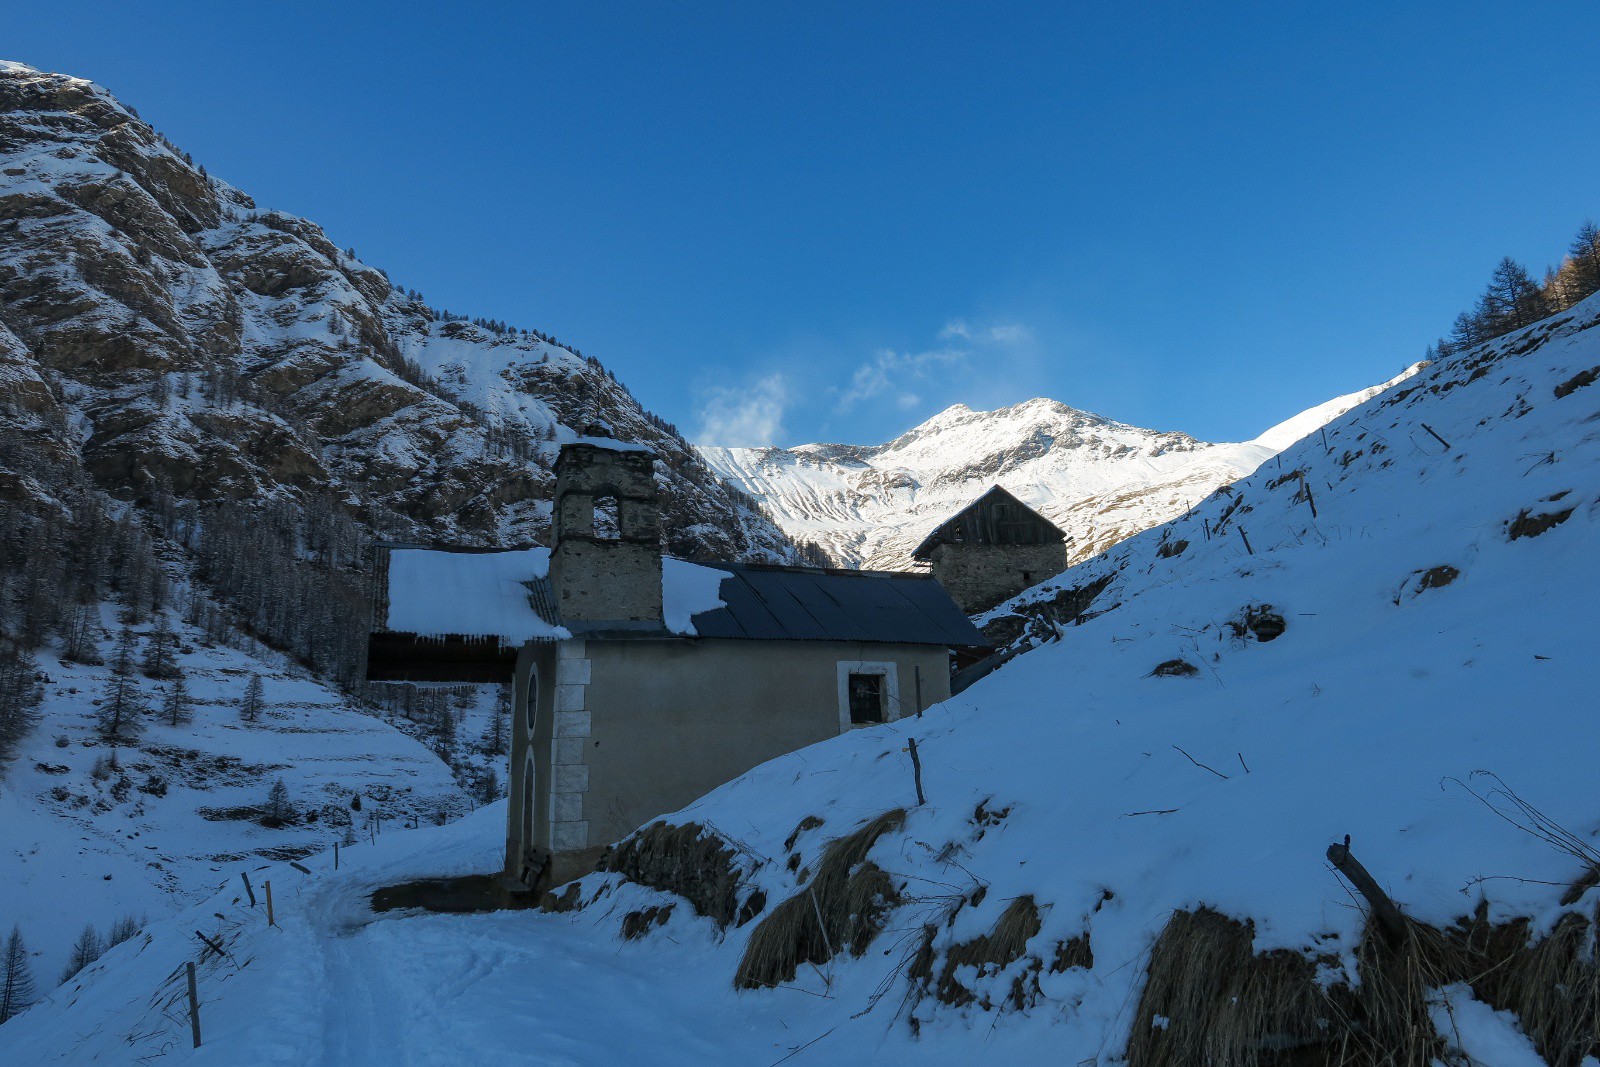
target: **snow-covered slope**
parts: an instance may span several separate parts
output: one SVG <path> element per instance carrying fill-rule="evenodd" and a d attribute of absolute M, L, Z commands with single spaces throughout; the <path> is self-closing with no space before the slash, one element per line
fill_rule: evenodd
<path fill-rule="evenodd" d="M 3 1039 L 28 1063 L 130 1063 L 157 1047 L 173 1062 L 601 1062 L 1190 1064 L 1202 1046 L 1221 1064 L 1273 1062 L 1265 1054 L 1332 1037 L 1361 1055 L 1422 1041 L 1418 1062 L 1519 1064 L 1576 1020 L 1549 1062 L 1576 1067 L 1595 1040 L 1589 941 L 1600 808 L 1589 773 L 1600 735 L 1592 694 L 1593 639 L 1600 626 L 1600 296 L 1547 322 L 1445 360 L 1285 451 L 1283 459 L 1002 609 L 1090 602 L 1049 641 L 922 717 L 862 730 L 768 763 L 669 818 L 686 833 L 647 832 L 614 863 L 563 898 L 564 913 L 457 917 L 367 913 L 363 894 L 387 881 L 496 866 L 501 812 L 374 848 L 359 868 L 294 881 L 280 934 L 221 897 L 117 950 L 87 978 L 9 1025 Z M 1367 931 L 1366 907 L 1323 858 L 1347 834 L 1354 854 L 1416 926 L 1397 943 Z M 228 935 L 233 959 L 205 959 L 201 993 L 213 1026 L 200 1053 L 188 1050 L 176 967 L 200 954 L 191 928 Z M 1501 931 L 1456 961 L 1446 927 L 1477 910 Z M 735 976 L 745 961 L 779 986 L 736 991 Z M 1524 941 L 1555 937 L 1577 947 L 1530 958 Z M 716 904 L 756 915 L 718 928 Z M 1494 977 L 1535 960 L 1510 986 Z M 1370 1015 L 1380 996 L 1400 1017 Z M 785 952 L 809 961 L 785 975 Z M 906 748 L 917 740 L 920 783 Z"/>
<path fill-rule="evenodd" d="M 438 755 L 273 653 L 212 645 L 200 632 L 175 621 L 176 655 L 192 698 L 192 721 L 171 725 L 159 714 L 167 685 L 135 674 L 133 681 L 152 713 L 137 716 L 145 729 L 136 742 L 112 747 L 95 730 L 95 714 L 105 697 L 109 669 L 44 657 L 40 665 L 47 679 L 39 724 L 0 781 L 0 920 L 20 927 L 32 952 L 35 977 L 42 992 L 55 986 L 79 930 L 92 923 L 102 936 L 121 917 L 158 920 L 185 906 L 220 881 L 274 862 L 322 851 L 351 830 L 365 839 L 377 817 L 392 831 L 410 818 L 460 817 L 473 806 Z M 281 777 L 296 815 L 290 824 L 270 828 L 260 823 L 270 788 Z M 264 707 L 258 722 L 243 721 L 240 708 L 252 673 L 262 676 Z M 102 658 L 111 658 L 112 644 L 103 641 Z"/>
<path fill-rule="evenodd" d="M 910 565 L 909 552 L 933 527 L 998 483 L 1063 527 L 1069 536 L 1069 561 L 1083 561 L 1125 538 L 1184 512 L 1216 489 L 1252 471 L 1282 448 L 1415 372 L 1414 367 L 1389 383 L 1336 398 L 1285 421 L 1251 442 L 1210 444 L 1176 432 L 1159 432 L 1126 425 L 1043 398 L 992 411 L 976 411 L 957 404 L 880 447 L 812 443 L 788 449 L 700 447 L 700 454 L 723 478 L 760 500 L 790 537 L 819 544 L 844 565 L 897 569 Z"/>

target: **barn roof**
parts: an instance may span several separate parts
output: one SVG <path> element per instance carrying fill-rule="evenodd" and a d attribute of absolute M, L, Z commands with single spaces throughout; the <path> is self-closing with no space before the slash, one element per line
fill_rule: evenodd
<path fill-rule="evenodd" d="M 1051 521 L 1001 486 L 995 485 L 937 527 L 912 551 L 913 558 L 924 560 L 936 545 L 946 543 L 1010 544 L 1037 544 L 1063 542 L 1066 538 L 1065 533 Z M 997 521 L 997 505 L 1011 510 L 1011 518 Z"/>

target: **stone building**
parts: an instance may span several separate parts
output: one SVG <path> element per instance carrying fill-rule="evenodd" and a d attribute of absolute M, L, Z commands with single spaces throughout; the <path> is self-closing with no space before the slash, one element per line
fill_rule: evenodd
<path fill-rule="evenodd" d="M 605 846 L 657 816 L 669 813 L 760 763 L 843 732 L 909 715 L 949 696 L 952 650 L 977 650 L 986 641 L 936 581 L 926 575 L 822 570 L 737 563 L 693 563 L 662 556 L 651 454 L 616 442 L 585 440 L 564 447 L 557 462 L 551 549 L 532 547 L 484 553 L 391 545 L 380 551 L 376 615 L 369 645 L 368 678 L 389 681 L 506 681 L 515 686 L 506 855 L 507 877 L 532 889 L 560 883 L 591 870 Z"/>
<path fill-rule="evenodd" d="M 1001 487 L 995 486 L 931 532 L 913 552 L 913 558 L 930 566 L 932 574 L 968 615 L 982 612 L 1028 588 L 1062 572 L 1067 567 L 1066 536 L 1056 525 Z"/>

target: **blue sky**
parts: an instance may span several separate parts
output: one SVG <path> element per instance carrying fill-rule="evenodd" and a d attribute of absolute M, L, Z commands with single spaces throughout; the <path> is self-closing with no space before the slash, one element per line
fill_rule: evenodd
<path fill-rule="evenodd" d="M 1600 4 L 1242 4 L 862 3 L 457 4 L 12 4 L 0 17 L 0 56 L 100 81 L 210 169 L 270 206 L 304 215 L 438 306 L 546 330 L 600 358 L 649 406 L 698 439 L 734 444 L 885 440 L 955 401 L 983 408 L 1045 395 L 1125 421 L 1217 440 L 1246 438 L 1308 405 L 1396 374 L 1473 299 L 1502 254 L 1542 272 L 1585 218 L 1600 214 L 1600 91 L 1593 64 Z"/>

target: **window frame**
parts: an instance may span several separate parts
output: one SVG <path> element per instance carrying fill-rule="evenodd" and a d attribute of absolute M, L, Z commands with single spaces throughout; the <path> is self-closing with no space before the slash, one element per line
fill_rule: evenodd
<path fill-rule="evenodd" d="M 901 717 L 902 705 L 898 675 L 898 664 L 893 661 L 840 660 L 837 664 L 837 686 L 840 733 L 846 733 L 853 729 L 866 728 L 880 723 L 855 723 L 851 721 L 849 691 L 850 675 L 877 675 L 883 678 L 882 691 L 884 723 L 892 722 Z"/>

